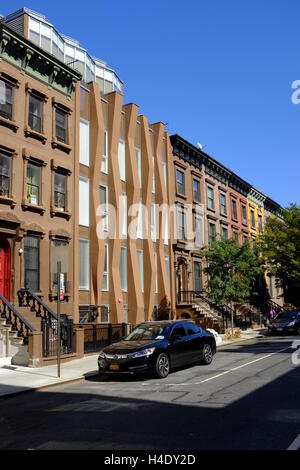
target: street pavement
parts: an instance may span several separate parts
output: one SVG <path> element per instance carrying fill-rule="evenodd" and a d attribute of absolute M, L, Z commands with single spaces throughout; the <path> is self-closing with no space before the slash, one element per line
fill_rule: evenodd
<path fill-rule="evenodd" d="M 265 337 L 244 342 L 225 346 L 219 350 L 211 366 L 196 365 L 172 372 L 167 379 L 161 380 L 147 376 L 139 377 L 118 376 L 105 378 L 91 377 L 73 383 L 55 386 L 17 396 L 0 399 L 0 449 L 109 449 L 113 450 L 134 449 L 152 450 L 253 449 L 277 450 L 300 447 L 300 402 L 299 398 L 300 366 L 292 362 L 292 344 L 300 337 Z"/>

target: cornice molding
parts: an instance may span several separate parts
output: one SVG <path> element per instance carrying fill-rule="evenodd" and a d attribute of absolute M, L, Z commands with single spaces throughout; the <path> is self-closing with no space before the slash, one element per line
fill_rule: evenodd
<path fill-rule="evenodd" d="M 54 88 L 68 96 L 74 91 L 77 81 L 81 80 L 81 75 L 60 61 L 20 35 L 4 24 L 0 22 L 0 58 L 4 59 L 29 75 Z"/>

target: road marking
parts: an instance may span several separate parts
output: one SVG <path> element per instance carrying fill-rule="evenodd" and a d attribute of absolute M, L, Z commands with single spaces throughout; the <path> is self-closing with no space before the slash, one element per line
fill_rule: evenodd
<path fill-rule="evenodd" d="M 282 352 L 287 351 L 285 350 L 291 349 L 291 346 L 288 347 L 280 350 L 270 354 L 264 356 L 244 364 L 228 370 L 218 374 L 214 376 L 196 383 L 174 384 L 165 384 L 168 386 L 180 386 L 195 385 L 199 385 L 216 379 L 230 373 L 248 366 L 255 363 L 271 357 Z"/>
<path fill-rule="evenodd" d="M 289 447 L 287 450 L 291 451 L 292 450 L 299 450 L 300 448 L 300 433 L 298 436 Z"/>

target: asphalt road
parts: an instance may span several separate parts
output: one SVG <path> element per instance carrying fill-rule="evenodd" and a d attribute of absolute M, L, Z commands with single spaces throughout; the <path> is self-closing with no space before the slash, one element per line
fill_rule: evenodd
<path fill-rule="evenodd" d="M 300 376 L 300 356 L 298 366 L 292 362 L 292 343 L 300 337 L 277 337 L 260 339 L 223 347 L 217 354 L 211 367 L 198 365 L 175 371 L 167 379 L 115 377 L 106 379 L 92 378 L 71 384 L 63 385 L 0 400 L 0 449 L 145 449 L 175 450 L 190 449 L 288 449 L 291 445 L 297 449 L 300 445 L 300 404 L 299 394 Z"/>

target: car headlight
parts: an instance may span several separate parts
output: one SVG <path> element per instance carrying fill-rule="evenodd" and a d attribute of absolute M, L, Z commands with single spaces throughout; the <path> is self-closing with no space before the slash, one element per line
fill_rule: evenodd
<path fill-rule="evenodd" d="M 155 347 L 151 348 L 148 348 L 141 351 L 140 351 L 133 353 L 127 355 L 132 358 L 144 357 L 148 357 L 154 353 L 155 349 Z"/>
<path fill-rule="evenodd" d="M 288 326 L 289 327 L 295 326 L 295 321 L 293 321 L 289 323 Z"/>
<path fill-rule="evenodd" d="M 105 359 L 106 357 L 105 353 L 103 352 L 105 351 L 101 351 L 99 355 L 99 358 Z"/>

